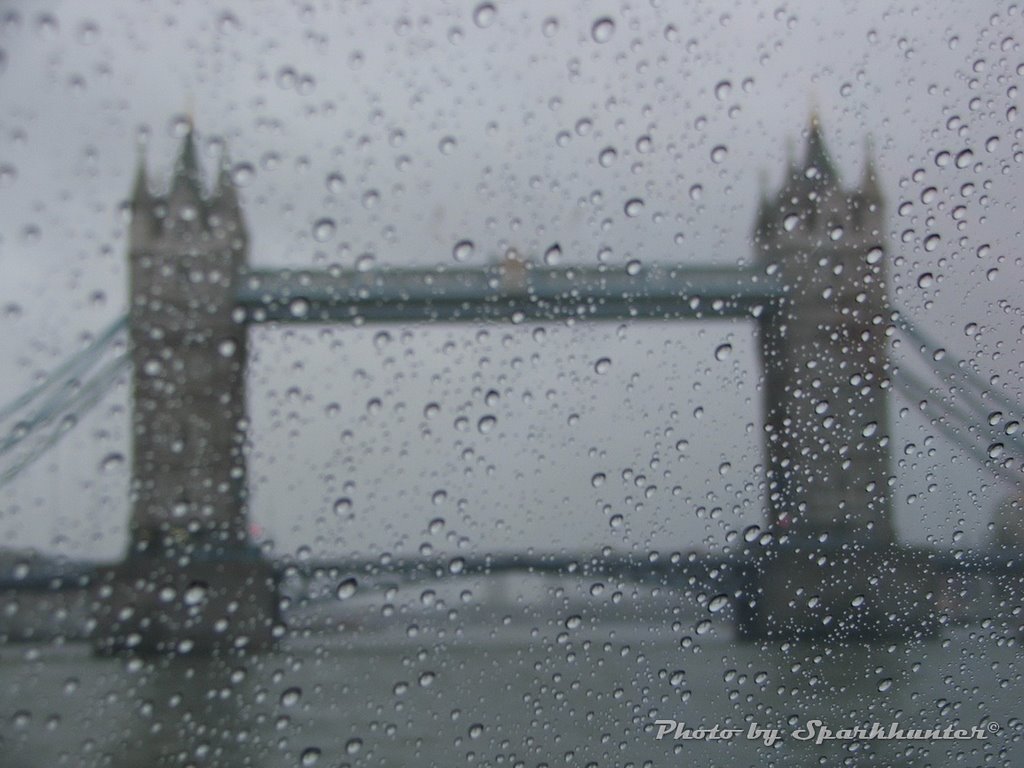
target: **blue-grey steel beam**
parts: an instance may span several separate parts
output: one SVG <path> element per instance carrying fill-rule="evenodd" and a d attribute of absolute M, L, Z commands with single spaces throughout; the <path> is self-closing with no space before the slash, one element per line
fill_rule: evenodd
<path fill-rule="evenodd" d="M 571 318 L 583 320 L 755 318 L 768 311 L 782 294 L 781 286 L 760 268 L 655 266 L 628 271 L 622 267 L 547 267 L 519 262 L 476 268 L 385 269 L 368 271 L 336 270 L 251 270 L 243 275 L 236 293 L 236 304 L 245 311 L 246 322 L 450 322 L 567 320 Z"/>

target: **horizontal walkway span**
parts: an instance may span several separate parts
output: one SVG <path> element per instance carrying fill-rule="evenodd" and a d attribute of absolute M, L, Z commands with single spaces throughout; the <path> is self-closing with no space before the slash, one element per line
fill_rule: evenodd
<path fill-rule="evenodd" d="M 245 311 L 247 322 L 447 322 L 551 320 L 699 319 L 760 316 L 782 293 L 779 284 L 759 268 L 654 266 L 631 271 L 623 267 L 545 267 L 514 262 L 476 268 L 386 269 L 366 271 L 340 270 L 251 270 L 244 275 L 235 299 Z"/>

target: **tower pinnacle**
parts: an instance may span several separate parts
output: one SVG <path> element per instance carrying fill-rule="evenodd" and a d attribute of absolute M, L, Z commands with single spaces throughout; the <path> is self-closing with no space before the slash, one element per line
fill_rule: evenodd
<path fill-rule="evenodd" d="M 151 194 L 149 189 L 145 155 L 144 150 L 144 145 L 140 142 L 139 146 L 135 176 L 132 192 L 132 197 L 131 201 L 133 210 L 137 210 L 143 207 L 151 201 Z"/>
<path fill-rule="evenodd" d="M 882 198 L 881 190 L 878 183 L 877 172 L 875 167 L 873 139 L 869 136 L 865 140 L 865 145 L 864 150 L 865 156 L 865 160 L 861 183 L 858 191 L 863 198 L 872 202 L 880 202 Z"/>
<path fill-rule="evenodd" d="M 182 140 L 178 158 L 175 164 L 174 177 L 171 192 L 172 198 L 177 197 L 179 193 L 185 192 L 189 196 L 197 200 L 201 197 L 201 180 L 191 121 L 189 120 L 187 130 Z"/>
<path fill-rule="evenodd" d="M 838 183 L 838 176 L 830 158 L 822 133 L 820 120 L 816 112 L 812 112 L 807 132 L 807 138 L 805 154 L 805 170 L 815 169 L 817 179 L 825 183 Z"/>

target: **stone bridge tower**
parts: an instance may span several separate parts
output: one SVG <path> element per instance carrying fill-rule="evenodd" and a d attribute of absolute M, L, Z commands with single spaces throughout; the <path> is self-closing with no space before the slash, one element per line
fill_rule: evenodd
<path fill-rule="evenodd" d="M 222 168 L 214 191 L 205 195 L 191 129 L 184 137 L 168 195 L 158 198 L 151 191 L 141 162 L 131 202 L 132 215 L 129 252 L 130 292 L 129 322 L 133 371 L 133 507 L 130 529 L 134 548 L 141 552 L 174 549 L 187 542 L 193 548 L 234 549 L 247 543 L 244 441 L 246 330 L 235 314 L 234 293 L 247 257 L 247 233 L 233 185 Z"/>
<path fill-rule="evenodd" d="M 811 118 L 803 160 L 790 159 L 782 189 L 762 199 L 755 232 L 758 256 L 764 269 L 777 275 L 785 293 L 777 305 L 763 316 L 760 329 L 763 364 L 769 519 L 775 535 L 755 560 L 737 608 L 740 634 L 756 639 L 832 635 L 879 637 L 915 635 L 934 632 L 931 594 L 937 579 L 926 555 L 896 543 L 893 525 L 888 403 L 890 389 L 886 331 L 891 321 L 887 295 L 883 203 L 869 154 L 860 186 L 844 189 L 827 152 L 818 119 Z"/>
<path fill-rule="evenodd" d="M 241 210 L 230 179 L 222 168 L 212 193 L 204 191 L 191 128 L 184 138 L 167 195 L 154 195 L 141 162 L 132 195 L 129 255 L 129 327 L 133 373 L 133 434 L 132 505 L 129 548 L 125 561 L 98 574 L 93 645 L 101 654 L 126 650 L 155 653 L 255 649 L 272 643 L 279 616 L 273 569 L 249 542 L 246 503 L 245 422 L 246 327 L 234 300 L 246 263 L 248 240 Z"/>
<path fill-rule="evenodd" d="M 766 442 L 770 520 L 778 530 L 799 538 L 827 536 L 834 542 L 886 544 L 893 540 L 889 479 L 891 473 L 887 413 L 889 378 L 886 331 L 890 317 L 887 299 L 883 203 L 869 151 L 861 184 L 853 189 L 843 188 L 825 145 L 818 119 L 813 116 L 807 131 L 804 158 L 798 162 L 790 158 L 784 183 L 776 194 L 762 199 L 754 236 L 763 267 L 776 271 L 786 292 L 779 307 L 762 321 L 761 342 L 765 380 Z"/>

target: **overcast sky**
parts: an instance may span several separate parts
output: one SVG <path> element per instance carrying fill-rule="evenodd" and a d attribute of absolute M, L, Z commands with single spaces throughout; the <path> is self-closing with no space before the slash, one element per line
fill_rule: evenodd
<path fill-rule="evenodd" d="M 511 248 L 536 257 L 557 242 L 563 263 L 748 263 L 760 175 L 779 183 L 789 139 L 797 143 L 815 104 L 844 182 L 853 186 L 862 172 L 866 136 L 872 136 L 890 221 L 891 294 L 896 304 L 1007 393 L 1021 397 L 1020 129 L 1021 25 L 1019 10 L 999 3 L 848 3 L 500 2 L 488 3 L 205 3 L 201 2 L 7 3 L 0 11 L 0 352 L 5 363 L 0 400 L 7 402 L 124 311 L 126 298 L 124 211 L 140 142 L 156 187 L 166 183 L 186 113 L 193 115 L 209 176 L 226 144 L 252 233 L 251 262 L 262 265 L 451 264 L 454 243 L 473 241 L 472 263 L 487 263 Z M 759 369 L 750 323 L 701 324 L 389 329 L 257 329 L 250 375 L 253 517 L 282 553 L 306 546 L 323 553 L 473 549 L 687 549 L 720 541 L 726 531 L 761 519 Z M 122 384 L 39 465 L 0 492 L 0 546 L 34 546 L 92 557 L 113 557 L 125 545 L 128 463 L 104 460 L 127 452 L 127 388 Z M 958 529 L 979 543 L 993 506 L 1012 490 L 969 463 L 918 416 L 893 401 L 897 520 L 904 538 L 948 545 Z M 328 217 L 338 229 L 327 243 L 314 240 L 313 223 Z M 625 217 L 622 205 L 633 197 L 645 201 L 640 216 Z M 485 414 L 497 416 L 497 428 L 483 435 L 474 426 Z M 592 370 L 600 356 L 614 361 L 607 376 Z M 713 355 L 723 341 L 734 347 L 726 361 Z M 351 510 L 333 511 L 338 498 L 352 499 Z"/>

